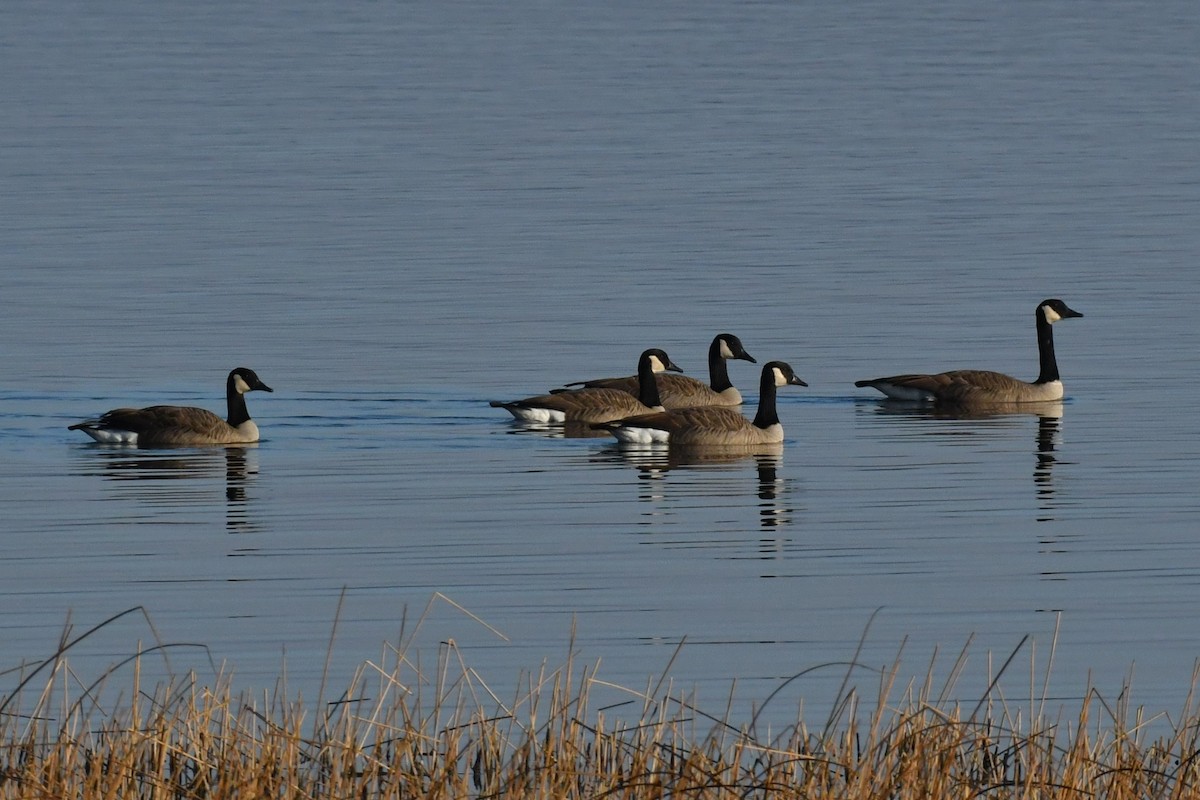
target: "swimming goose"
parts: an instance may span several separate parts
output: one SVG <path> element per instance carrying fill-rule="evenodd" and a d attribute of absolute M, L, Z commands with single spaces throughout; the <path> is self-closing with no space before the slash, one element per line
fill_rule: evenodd
<path fill-rule="evenodd" d="M 99 417 L 68 426 L 70 430 L 81 430 L 98 442 L 113 444 L 134 444 L 143 447 L 179 446 L 249 443 L 259 441 L 259 430 L 249 415 L 244 397 L 245 393 L 256 390 L 274 392 L 250 368 L 236 368 L 229 373 L 226 386 L 228 419 L 224 420 L 203 408 L 162 405 L 138 409 L 120 408 L 112 410 Z"/>
<path fill-rule="evenodd" d="M 1041 373 L 1034 382 L 1029 383 L 998 372 L 977 370 L 958 370 L 929 375 L 913 374 L 857 381 L 856 387 L 873 387 L 893 399 L 963 406 L 1003 403 L 1023 403 L 1061 400 L 1064 392 L 1055 356 L 1051 325 L 1063 319 L 1080 317 L 1084 315 L 1067 307 L 1063 301 L 1051 298 L 1039 303 L 1035 314 Z"/>
<path fill-rule="evenodd" d="M 705 406 L 670 410 L 613 421 L 593 426 L 610 431 L 620 442 L 642 444 L 664 442 L 679 446 L 750 446 L 782 442 L 784 433 L 776 412 L 776 388 L 787 385 L 807 386 L 786 362 L 774 361 L 765 364 L 761 373 L 759 405 L 754 421 L 745 418 L 737 409 L 720 406 Z"/>
<path fill-rule="evenodd" d="M 672 409 L 699 406 L 736 406 L 743 402 L 742 396 L 730 380 L 726 363 L 727 359 L 738 359 L 756 363 L 755 359 L 747 353 L 738 337 L 724 332 L 713 339 L 708 352 L 710 385 L 689 376 L 660 373 L 655 375 L 663 408 Z M 638 391 L 637 375 L 618 378 L 596 379 L 565 384 L 569 387 L 612 388 L 636 395 Z"/>
<path fill-rule="evenodd" d="M 507 409 L 516 419 L 533 422 L 575 422 L 597 423 L 662 409 L 654 372 L 664 370 L 681 371 L 661 349 L 648 349 L 641 354 L 638 364 L 640 390 L 637 396 L 616 389 L 600 388 L 587 388 L 566 390 L 509 402 L 491 401 L 490 406 Z"/>

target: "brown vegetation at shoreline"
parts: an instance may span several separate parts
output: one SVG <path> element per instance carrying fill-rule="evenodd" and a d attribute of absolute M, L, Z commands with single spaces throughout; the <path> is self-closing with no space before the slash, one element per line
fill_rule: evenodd
<path fill-rule="evenodd" d="M 1147 721 L 1124 699 L 1111 706 L 1093 691 L 1069 718 L 1049 715 L 1035 692 L 1017 708 L 995 686 L 970 709 L 944 699 L 965 664 L 961 655 L 945 685 L 935 691 L 932 679 L 896 690 L 897 669 L 881 673 L 876 696 L 867 698 L 847 687 L 818 731 L 799 722 L 765 741 L 753 724 L 709 717 L 663 682 L 642 692 L 614 687 L 572 662 L 528 676 L 510 701 L 499 698 L 446 646 L 434 674 L 422 674 L 402 647 L 391 648 L 391 665 L 368 663 L 359 668 L 342 700 L 317 706 L 323 715 L 281 690 L 258 697 L 234 692 L 225 674 L 204 686 L 191 674 L 147 690 L 138 683 L 141 654 L 133 658 L 132 682 L 113 704 L 100 702 L 106 678 L 87 688 L 78 684 L 67 665 L 63 651 L 27 672 L 14 692 L 0 698 L 0 798 L 368 798 L 863 798 L 1200 798 L 1199 715 L 1189 699 L 1179 720 L 1165 725 L 1168 732 L 1146 742 Z M 633 701 L 610 709 L 595 707 L 595 690 L 627 694 Z"/>

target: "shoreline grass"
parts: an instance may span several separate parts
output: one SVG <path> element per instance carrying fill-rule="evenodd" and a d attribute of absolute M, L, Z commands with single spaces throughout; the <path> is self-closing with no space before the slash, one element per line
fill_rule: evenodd
<path fill-rule="evenodd" d="M 924 680 L 899 685 L 899 661 L 877 673 L 877 683 L 865 694 L 847 678 L 828 718 L 808 726 L 802 718 L 775 734 L 758 730 L 757 722 L 707 714 L 665 677 L 637 691 L 602 680 L 597 665 L 579 665 L 570 655 L 558 668 L 543 667 L 525 676 L 510 696 L 501 697 L 466 663 L 452 642 L 442 644 L 434 668 L 424 671 L 403 637 L 378 660 L 362 663 L 339 698 L 312 705 L 288 694 L 285 677 L 261 694 L 234 691 L 227 670 L 202 683 L 193 672 L 143 687 L 142 662 L 170 651 L 161 643 L 131 655 L 124 667 L 85 684 L 71 671 L 67 652 L 110 620 L 72 639 L 65 633 L 59 653 L 22 671 L 15 689 L 0 697 L 0 798 L 430 798 L 897 798 L 1200 798 L 1200 714 L 1190 692 L 1176 720 L 1132 707 L 1127 686 L 1112 703 L 1090 688 L 1077 709 L 1049 709 L 1045 699 L 1049 665 L 1039 688 L 1031 660 L 1029 697 L 1012 703 L 999 688 L 999 678 L 1013 666 L 1020 644 L 996 672 L 985 695 L 969 705 L 947 699 L 965 667 L 965 647 L 947 678 L 936 685 L 930 668 Z M 600 695 L 624 697 L 624 702 L 601 705 Z"/>

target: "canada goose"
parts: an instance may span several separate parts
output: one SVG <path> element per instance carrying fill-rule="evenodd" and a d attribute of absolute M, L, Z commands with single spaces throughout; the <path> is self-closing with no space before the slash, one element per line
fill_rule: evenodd
<path fill-rule="evenodd" d="M 1000 403 L 1026 403 L 1061 400 L 1064 392 L 1055 356 L 1051 325 L 1059 320 L 1084 316 L 1065 305 L 1063 301 L 1051 298 L 1038 305 L 1035 315 L 1040 361 L 1040 374 L 1032 384 L 995 371 L 961 370 L 932 374 L 912 374 L 858 381 L 856 387 L 874 387 L 892 399 L 935 403 L 951 406 L 967 406 Z"/>
<path fill-rule="evenodd" d="M 727 333 L 717 334 L 711 343 L 708 353 L 710 385 L 689 376 L 658 373 L 655 377 L 663 407 L 668 410 L 696 406 L 736 406 L 743 402 L 742 395 L 730 381 L 726 361 L 730 359 L 738 359 L 756 363 L 755 359 L 747 353 L 738 337 Z M 618 378 L 596 379 L 565 384 L 569 387 L 608 388 L 621 390 L 634 395 L 639 391 L 637 375 Z"/>
<path fill-rule="evenodd" d="M 120 408 L 112 410 L 99 417 L 68 426 L 70 430 L 81 430 L 98 442 L 112 444 L 136 444 L 142 447 L 179 446 L 249 443 L 259 441 L 259 430 L 249 415 L 244 396 L 247 392 L 257 390 L 273 392 L 250 368 L 236 368 L 229 373 L 226 386 L 228 419 L 224 420 L 207 410 L 194 407 L 160 405 L 140 409 Z"/>
<path fill-rule="evenodd" d="M 786 362 L 773 361 L 764 365 L 761 376 L 759 406 L 753 422 L 733 408 L 720 406 L 706 406 L 678 409 L 637 416 L 604 423 L 594 426 L 610 431 L 620 442 L 642 444 L 660 442 L 681 446 L 751 446 L 782 442 L 784 433 L 776 412 L 776 388 L 787 385 L 807 386 Z"/>
<path fill-rule="evenodd" d="M 663 370 L 681 371 L 661 349 L 648 349 L 641 354 L 638 364 L 640 388 L 638 397 L 617 389 L 589 388 L 566 390 L 509 402 L 491 401 L 490 406 L 507 409 L 516 419 L 533 422 L 576 422 L 597 423 L 650 412 L 662 408 L 654 373 Z"/>

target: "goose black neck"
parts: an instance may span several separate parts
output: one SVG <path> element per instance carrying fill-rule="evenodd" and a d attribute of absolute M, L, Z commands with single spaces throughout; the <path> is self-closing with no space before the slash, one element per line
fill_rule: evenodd
<path fill-rule="evenodd" d="M 650 358 L 644 358 L 639 361 L 638 371 L 639 389 L 638 400 L 645 406 L 651 408 L 661 406 L 660 394 Z"/>
<path fill-rule="evenodd" d="M 759 404 L 756 416 L 753 421 L 754 426 L 764 429 L 779 423 L 776 407 L 776 394 L 775 375 L 773 369 L 767 367 L 763 369 L 760 385 Z"/>
<path fill-rule="evenodd" d="M 244 395 L 236 390 L 235 375 L 231 373 L 227 381 L 227 396 L 228 424 L 233 427 L 237 427 L 250 419 Z"/>
<path fill-rule="evenodd" d="M 713 390 L 719 393 L 732 387 L 727 368 L 727 361 L 722 354 L 722 340 L 718 338 L 711 343 L 708 354 L 708 364 L 710 376 L 710 385 Z"/>
<path fill-rule="evenodd" d="M 1046 320 L 1044 311 L 1040 306 L 1036 312 L 1037 337 L 1040 361 L 1040 372 L 1035 384 L 1042 384 L 1059 380 L 1060 376 L 1056 361 L 1051 323 Z"/>

